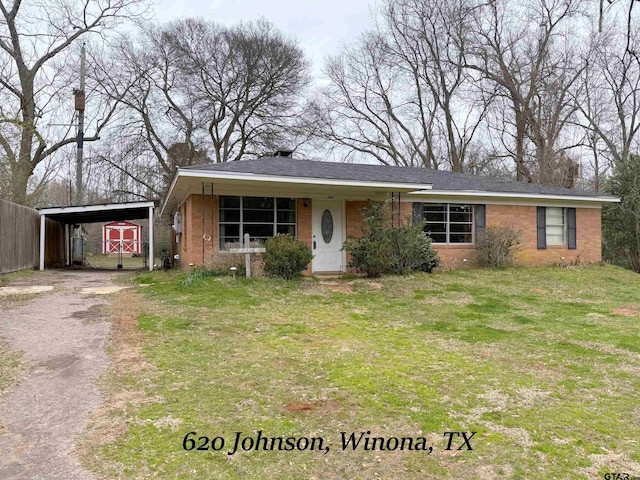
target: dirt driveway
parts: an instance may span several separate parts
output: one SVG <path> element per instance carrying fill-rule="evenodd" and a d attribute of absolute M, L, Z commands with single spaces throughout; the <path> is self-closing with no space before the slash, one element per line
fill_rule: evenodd
<path fill-rule="evenodd" d="M 4 301 L 0 295 L 0 335 L 8 341 L 11 349 L 22 352 L 22 359 L 26 364 L 26 372 L 0 405 L 0 479 L 85 480 L 94 477 L 81 467 L 74 455 L 74 441 L 85 425 L 89 412 L 101 403 L 101 395 L 94 382 L 108 364 L 105 347 L 110 327 L 108 311 L 109 296 L 115 289 L 114 284 L 122 274 L 118 272 L 56 271 L 30 275 L 24 282 L 12 283 L 12 287 L 54 286 L 53 290 L 30 294 L 27 301 Z"/>

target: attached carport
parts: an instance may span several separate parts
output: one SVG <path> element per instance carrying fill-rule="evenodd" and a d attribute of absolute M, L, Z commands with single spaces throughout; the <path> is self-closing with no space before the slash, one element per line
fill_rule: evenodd
<path fill-rule="evenodd" d="M 40 209 L 40 271 L 45 269 L 46 230 L 45 223 L 47 218 L 60 223 L 66 226 L 80 224 L 116 221 L 127 221 L 148 218 L 149 222 L 148 232 L 149 238 L 149 270 L 152 271 L 154 263 L 153 238 L 153 218 L 155 206 L 154 202 L 133 202 L 129 203 L 118 203 L 94 205 L 72 206 Z"/>

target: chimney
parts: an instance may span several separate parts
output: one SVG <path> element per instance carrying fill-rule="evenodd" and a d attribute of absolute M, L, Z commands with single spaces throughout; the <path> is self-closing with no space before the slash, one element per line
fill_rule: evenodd
<path fill-rule="evenodd" d="M 293 150 L 287 149 L 278 149 L 273 155 L 273 157 L 286 157 L 291 158 L 293 153 Z"/>

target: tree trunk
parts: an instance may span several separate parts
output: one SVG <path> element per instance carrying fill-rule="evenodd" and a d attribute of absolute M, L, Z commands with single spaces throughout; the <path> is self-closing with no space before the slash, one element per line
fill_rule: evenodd
<path fill-rule="evenodd" d="M 21 107 L 22 121 L 20 144 L 19 152 L 13 174 L 11 190 L 11 201 L 23 205 L 27 205 L 27 195 L 29 178 L 30 178 L 39 159 L 32 159 L 32 154 L 35 129 L 34 121 L 35 117 L 34 82 L 33 73 L 26 68 L 27 67 L 23 65 L 19 67 L 19 72 L 23 96 Z"/>

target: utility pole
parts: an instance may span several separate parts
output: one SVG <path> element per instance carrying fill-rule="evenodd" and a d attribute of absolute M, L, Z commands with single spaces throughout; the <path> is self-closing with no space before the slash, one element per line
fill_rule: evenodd
<path fill-rule="evenodd" d="M 74 90 L 75 104 L 75 109 L 78 115 L 77 144 L 76 175 L 76 183 L 75 202 L 77 206 L 83 204 L 83 148 L 84 126 L 85 96 L 86 55 L 85 52 L 85 46 L 84 42 L 81 48 L 80 71 L 80 82 L 79 89 Z"/>

